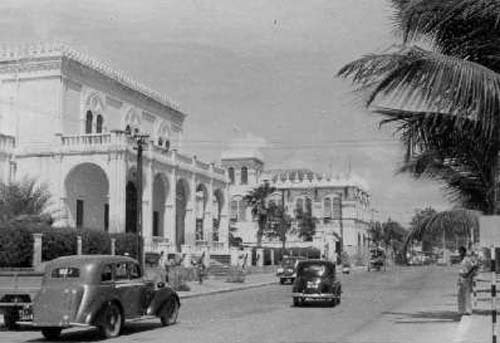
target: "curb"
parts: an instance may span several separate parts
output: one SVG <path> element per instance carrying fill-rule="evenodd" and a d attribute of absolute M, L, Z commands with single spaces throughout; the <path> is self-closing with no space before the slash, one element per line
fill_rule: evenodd
<path fill-rule="evenodd" d="M 229 287 L 221 289 L 210 291 L 192 294 L 179 294 L 180 299 L 186 299 L 199 297 L 218 294 L 222 293 L 226 293 L 245 290 L 249 289 L 262 287 L 270 285 L 277 284 L 276 283 L 275 279 L 274 281 L 270 281 L 253 284 L 246 285 L 238 287 Z"/>

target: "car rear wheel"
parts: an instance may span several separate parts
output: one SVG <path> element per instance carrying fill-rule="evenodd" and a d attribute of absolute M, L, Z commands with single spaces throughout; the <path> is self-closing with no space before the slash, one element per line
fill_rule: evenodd
<path fill-rule="evenodd" d="M 280 283 L 282 286 L 285 282 L 284 281 L 284 279 L 280 279 Z"/>
<path fill-rule="evenodd" d="M 163 326 L 169 326 L 175 324 L 177 320 L 179 311 L 179 305 L 178 301 L 174 298 L 171 298 L 165 302 L 160 311 L 160 319 Z"/>
<path fill-rule="evenodd" d="M 62 329 L 58 327 L 48 327 L 46 328 L 42 328 L 42 335 L 48 340 L 56 340 L 60 337 Z"/>
<path fill-rule="evenodd" d="M 101 335 L 106 338 L 111 338 L 119 336 L 122 328 L 123 320 L 122 314 L 120 309 L 115 303 L 109 303 L 104 309 L 102 313 L 100 323 L 98 327 Z"/>

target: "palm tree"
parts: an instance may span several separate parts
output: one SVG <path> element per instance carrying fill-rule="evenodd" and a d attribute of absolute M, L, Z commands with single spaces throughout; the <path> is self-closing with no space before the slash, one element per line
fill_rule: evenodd
<path fill-rule="evenodd" d="M 18 182 L 4 183 L 0 183 L 0 225 L 7 225 L 16 222 L 39 222 L 51 224 L 52 220 L 51 214 L 46 211 L 49 204 L 50 196 L 46 185 L 38 185 L 34 179 L 26 178 Z"/>
<path fill-rule="evenodd" d="M 422 220 L 416 225 L 412 227 L 405 240 L 405 247 L 416 239 L 421 240 L 425 234 L 442 234 L 443 251 L 446 249 L 446 237 L 455 236 L 467 238 L 466 239 L 468 243 L 473 243 L 477 238 L 476 234 L 478 233 L 479 224 L 477 212 L 465 209 L 454 209 L 452 210 L 439 212 L 430 215 L 426 218 Z"/>
<path fill-rule="evenodd" d="M 408 171 L 417 177 L 425 176 L 444 181 L 453 200 L 460 200 L 464 206 L 480 209 L 489 214 L 496 213 L 495 201 L 497 165 L 500 145 L 500 4 L 497 0 L 391 0 L 395 11 L 394 21 L 402 37 L 402 43 L 381 54 L 371 54 L 347 64 L 339 72 L 339 76 L 350 77 L 369 95 L 365 106 L 382 114 L 387 118 L 382 123 L 392 122 L 397 124 L 396 131 L 408 147 L 402 171 Z"/>
<path fill-rule="evenodd" d="M 253 216 L 257 221 L 258 225 L 257 236 L 257 245 L 260 246 L 262 241 L 262 238 L 266 229 L 269 217 L 270 217 L 268 202 L 268 198 L 271 194 L 275 192 L 275 188 L 271 186 L 268 182 L 266 182 L 253 189 L 244 197 L 244 201 L 251 207 L 251 211 Z"/>

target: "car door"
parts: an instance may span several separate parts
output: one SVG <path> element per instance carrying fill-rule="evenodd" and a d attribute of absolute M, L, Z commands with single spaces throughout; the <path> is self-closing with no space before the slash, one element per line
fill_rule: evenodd
<path fill-rule="evenodd" d="M 150 300 L 148 297 L 148 288 L 146 283 L 143 278 L 139 264 L 135 262 L 128 262 L 127 265 L 128 272 L 131 288 L 131 292 L 133 295 L 133 300 L 131 299 L 133 310 L 136 315 L 141 315 L 145 314 L 147 306 Z"/>
<path fill-rule="evenodd" d="M 137 314 L 137 304 L 135 300 L 137 292 L 134 284 L 129 277 L 129 273 L 128 269 L 127 262 L 121 262 L 115 263 L 115 288 L 121 304 L 123 308 L 125 317 L 128 318 L 135 317 Z"/>

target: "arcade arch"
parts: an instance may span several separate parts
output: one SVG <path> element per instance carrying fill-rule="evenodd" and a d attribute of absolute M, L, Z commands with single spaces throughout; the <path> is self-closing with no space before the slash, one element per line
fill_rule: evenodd
<path fill-rule="evenodd" d="M 105 171 L 99 166 L 93 163 L 81 163 L 72 168 L 65 177 L 64 184 L 66 197 L 65 198 L 65 203 L 69 216 L 68 221 L 70 226 L 107 230 L 109 221 L 107 217 L 109 214 L 109 182 Z"/>

